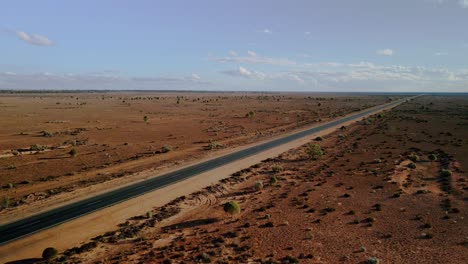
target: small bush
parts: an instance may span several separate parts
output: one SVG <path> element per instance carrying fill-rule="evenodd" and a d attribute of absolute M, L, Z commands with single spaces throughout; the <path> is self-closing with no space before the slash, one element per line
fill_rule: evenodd
<path fill-rule="evenodd" d="M 441 177 L 446 178 L 451 177 L 452 173 L 451 171 L 447 169 L 443 169 L 442 171 L 441 169 L 440 175 Z"/>
<path fill-rule="evenodd" d="M 149 220 L 150 219 L 154 216 L 153 215 L 152 211 L 148 211 L 146 214 L 146 216 Z"/>
<path fill-rule="evenodd" d="M 42 258 L 47 259 L 45 260 L 50 260 L 56 257 L 58 253 L 57 249 L 56 249 L 52 247 L 49 247 L 45 249 L 44 250 L 42 254 Z"/>
<path fill-rule="evenodd" d="M 309 144 L 308 144 L 306 148 L 306 152 L 310 159 L 315 160 L 321 159 L 323 157 L 324 153 L 320 145 L 311 143 Z"/>
<path fill-rule="evenodd" d="M 378 258 L 374 257 L 370 257 L 368 258 L 366 263 L 369 264 L 379 264 L 380 262 L 380 260 Z"/>
<path fill-rule="evenodd" d="M 46 147 L 38 144 L 33 144 L 35 145 L 31 145 L 30 148 L 31 151 L 43 151 L 47 148 Z"/>
<path fill-rule="evenodd" d="M 409 155 L 409 157 L 408 157 L 411 161 L 415 162 L 419 162 L 420 161 L 420 157 L 417 155 L 413 153 L 414 154 Z"/>
<path fill-rule="evenodd" d="M 245 117 L 250 118 L 254 116 L 255 114 L 255 112 L 251 111 L 249 112 L 245 115 Z"/>
<path fill-rule="evenodd" d="M 75 157 L 77 154 L 77 150 L 74 148 L 72 148 L 69 152 L 69 154 L 73 157 Z"/>
<path fill-rule="evenodd" d="M 241 209 L 239 204 L 238 203 L 234 201 L 230 201 L 230 202 L 225 203 L 223 207 L 224 211 L 232 215 L 240 213 Z"/>
<path fill-rule="evenodd" d="M 412 162 L 408 164 L 407 167 L 411 169 L 416 169 L 416 164 Z"/>
<path fill-rule="evenodd" d="M 52 137 L 52 134 L 50 132 L 46 131 L 42 131 L 42 136 L 45 137 Z"/>
<path fill-rule="evenodd" d="M 274 185 L 277 184 L 278 180 L 276 176 L 272 176 L 269 181 L 270 185 Z"/>
<path fill-rule="evenodd" d="M 144 116 L 143 119 L 145 123 L 147 123 L 149 119 L 148 116 Z"/>
<path fill-rule="evenodd" d="M 272 172 L 277 173 L 279 173 L 283 171 L 283 167 L 280 165 L 273 165 L 272 168 L 271 166 Z"/>
<path fill-rule="evenodd" d="M 436 161 L 437 159 L 437 155 L 435 154 L 430 154 L 429 156 L 428 154 L 428 159 L 431 161 Z"/>
<path fill-rule="evenodd" d="M 316 141 L 322 141 L 323 140 L 322 137 L 319 136 L 314 139 Z"/>
<path fill-rule="evenodd" d="M 262 181 L 256 181 L 254 187 L 256 191 L 261 191 L 259 190 L 263 189 L 264 186 Z"/>
<path fill-rule="evenodd" d="M 4 196 L 6 197 L 3 197 L 1 207 L 3 209 L 8 208 L 10 204 L 10 198 L 8 196 Z"/>
<path fill-rule="evenodd" d="M 172 149 L 173 149 L 171 145 L 164 145 L 161 149 L 161 151 L 162 153 L 166 153 L 172 151 Z"/>

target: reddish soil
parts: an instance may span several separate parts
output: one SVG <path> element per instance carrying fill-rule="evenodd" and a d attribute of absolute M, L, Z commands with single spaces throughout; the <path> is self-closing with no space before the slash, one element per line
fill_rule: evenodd
<path fill-rule="evenodd" d="M 374 263 L 372 257 L 383 263 L 464 263 L 468 257 L 467 184 L 468 152 L 468 97 L 425 96 L 331 134 L 316 142 L 326 152 L 322 158 L 312 161 L 306 153 L 307 146 L 292 150 L 235 174 L 217 184 L 188 196 L 181 197 L 145 215 L 135 217 L 122 224 L 119 229 L 102 235 L 85 244 L 63 252 L 57 261 L 93 263 Z M 223 205 L 231 200 L 240 204 L 241 212 L 231 216 L 223 211 Z M 277 183 L 270 184 L 271 177 L 277 177 Z M 264 188 L 254 188 L 260 180 Z M 430 161 L 429 154 L 434 154 L 437 159 Z"/>
<path fill-rule="evenodd" d="M 45 94 L 0 94 L 0 180 L 1 216 L 20 205 L 28 206 L 47 199 L 52 196 L 121 177 L 129 177 L 128 182 L 138 172 L 172 166 L 201 158 L 220 148 L 231 148 L 319 122 L 372 106 L 384 103 L 394 96 L 307 94 L 175 93 L 103 93 Z M 71 149 L 76 149 L 76 157 L 70 154 Z M 164 146 L 170 147 L 171 151 L 164 152 Z M 245 116 L 250 112 L 254 114 L 249 117 Z M 144 116 L 149 117 L 145 123 Z"/>

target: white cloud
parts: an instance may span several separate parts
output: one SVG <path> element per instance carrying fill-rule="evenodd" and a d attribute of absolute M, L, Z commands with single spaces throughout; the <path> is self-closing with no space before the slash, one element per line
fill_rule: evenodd
<path fill-rule="evenodd" d="M 247 53 L 249 56 L 256 57 L 257 55 L 255 52 L 251 51 L 247 51 Z"/>
<path fill-rule="evenodd" d="M 468 0 L 459 0 L 459 5 L 463 8 L 468 8 Z"/>
<path fill-rule="evenodd" d="M 264 73 L 260 72 L 251 71 L 241 66 L 238 69 L 234 70 L 221 71 L 221 73 L 231 76 L 236 77 L 241 77 L 251 79 L 265 79 L 266 75 Z"/>
<path fill-rule="evenodd" d="M 238 56 L 237 52 L 233 50 L 230 50 L 229 53 L 230 56 Z"/>
<path fill-rule="evenodd" d="M 446 52 L 437 52 L 433 54 L 435 55 L 433 56 L 445 56 L 449 54 Z"/>
<path fill-rule="evenodd" d="M 192 80 L 197 81 L 201 80 L 201 78 L 198 74 L 192 73 L 191 78 Z"/>
<path fill-rule="evenodd" d="M 269 29 L 265 29 L 260 32 L 267 34 L 272 34 L 273 32 Z"/>
<path fill-rule="evenodd" d="M 266 57 L 259 55 L 255 52 L 251 51 L 247 51 L 247 56 L 235 56 L 217 57 L 211 58 L 211 60 L 219 62 L 228 63 L 236 63 L 243 64 L 247 63 L 252 64 L 262 64 L 282 66 L 293 66 L 298 64 L 294 61 L 288 59 L 276 58 Z"/>
<path fill-rule="evenodd" d="M 51 41 L 51 40 L 44 36 L 36 34 L 31 34 L 31 35 L 25 32 L 21 31 L 16 31 L 14 32 L 18 38 L 29 44 L 40 46 L 51 46 L 55 44 Z"/>
<path fill-rule="evenodd" d="M 385 49 L 377 50 L 377 52 L 375 52 L 379 55 L 386 56 L 392 56 L 394 53 L 395 52 L 391 49 L 387 48 Z"/>

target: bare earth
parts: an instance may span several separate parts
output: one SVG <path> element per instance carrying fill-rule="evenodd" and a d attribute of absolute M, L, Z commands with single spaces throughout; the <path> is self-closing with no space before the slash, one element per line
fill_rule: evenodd
<path fill-rule="evenodd" d="M 468 110 L 468 98 L 426 96 L 337 131 L 316 142 L 326 151 L 323 158 L 313 161 L 306 155 L 304 146 L 283 153 L 275 158 L 266 160 L 190 195 L 182 196 L 163 206 L 154 208 L 149 215 L 136 216 L 121 224 L 119 228 L 96 237 L 89 242 L 63 252 L 59 260 L 74 263 L 353 263 L 365 263 L 372 256 L 384 263 L 464 263 L 468 256 L 467 195 L 466 169 L 468 165 Z M 242 209 L 240 214 L 228 215 L 223 210 L 223 203 L 236 200 Z M 259 191 L 254 188 L 257 181 L 262 181 L 264 186 Z M 427 157 L 434 153 L 438 159 L 432 161 Z M 277 183 L 269 184 L 273 175 L 278 179 Z M 440 174 L 444 170 L 450 170 L 451 176 Z"/>

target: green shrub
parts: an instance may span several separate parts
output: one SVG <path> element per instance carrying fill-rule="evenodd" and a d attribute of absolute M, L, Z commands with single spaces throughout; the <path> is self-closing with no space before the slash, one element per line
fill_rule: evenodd
<path fill-rule="evenodd" d="M 144 122 L 147 123 L 149 119 L 148 116 L 145 115 L 143 118 Z"/>
<path fill-rule="evenodd" d="M 428 154 L 428 159 L 431 161 L 436 161 L 437 159 L 437 155 L 435 154 L 430 154 L 429 156 Z"/>
<path fill-rule="evenodd" d="M 45 249 L 44 250 L 42 254 L 42 258 L 47 259 L 45 260 L 50 260 L 56 257 L 58 253 L 57 249 L 56 249 L 52 247 L 49 247 Z"/>
<path fill-rule="evenodd" d="M 323 157 L 324 153 L 322 149 L 319 144 L 309 143 L 306 148 L 306 152 L 310 159 L 315 160 L 321 159 Z"/>
<path fill-rule="evenodd" d="M 411 169 L 416 169 L 416 164 L 412 162 L 408 164 L 407 167 Z"/>
<path fill-rule="evenodd" d="M 223 208 L 225 212 L 226 212 L 232 215 L 240 213 L 241 209 L 239 204 L 238 203 L 234 201 L 230 201 L 230 202 L 225 203 Z"/>

